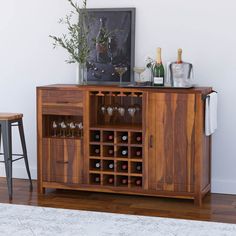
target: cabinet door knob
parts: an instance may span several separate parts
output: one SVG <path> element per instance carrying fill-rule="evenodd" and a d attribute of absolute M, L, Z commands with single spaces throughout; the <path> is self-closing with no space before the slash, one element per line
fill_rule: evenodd
<path fill-rule="evenodd" d="M 153 135 L 150 135 L 149 140 L 149 147 L 152 148 L 153 148 Z"/>

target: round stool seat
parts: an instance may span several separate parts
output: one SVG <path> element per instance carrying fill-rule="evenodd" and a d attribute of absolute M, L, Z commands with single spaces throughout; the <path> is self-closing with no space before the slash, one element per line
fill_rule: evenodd
<path fill-rule="evenodd" d="M 17 113 L 1 113 L 0 111 L 0 119 L 1 121 L 6 120 L 14 120 L 21 119 L 23 116 L 23 114 Z"/>

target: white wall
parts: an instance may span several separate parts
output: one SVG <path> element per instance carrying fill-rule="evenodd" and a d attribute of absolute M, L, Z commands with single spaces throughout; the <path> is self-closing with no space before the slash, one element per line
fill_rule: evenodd
<path fill-rule="evenodd" d="M 236 129 L 235 123 L 236 119 L 236 107 L 234 103 L 234 91 L 236 87 L 236 70 L 234 65 L 236 52 L 235 8 L 236 4 L 234 0 L 221 1 L 217 0 L 201 0 L 195 1 L 180 0 L 176 1 L 172 0 L 89 0 L 89 7 L 137 7 L 136 30 L 136 65 L 142 65 L 146 55 L 155 56 L 156 47 L 161 46 L 163 50 L 163 60 L 168 61 L 174 60 L 177 48 L 182 47 L 184 51 L 184 59 L 193 63 L 195 67 L 196 83 L 200 85 L 213 86 L 219 93 L 219 128 L 213 138 L 212 178 L 213 192 L 232 193 L 236 194 L 236 176 L 235 171 L 236 161 L 235 157 L 236 151 L 235 139 Z M 36 178 L 36 141 L 35 86 L 56 83 L 73 83 L 75 79 L 75 66 L 65 64 L 66 54 L 63 50 L 52 50 L 51 42 L 47 35 L 62 32 L 61 26 L 57 24 L 57 20 L 68 12 L 68 5 L 66 0 L 21 0 L 1 1 L 0 10 L 0 111 L 8 111 L 23 112 L 25 116 L 26 135 L 32 173 Z M 18 177 L 25 177 L 25 172 L 23 162 L 15 163 L 14 174 Z M 19 150 L 19 144 L 16 140 L 16 151 Z M 3 168 L 0 173 L 4 174 Z"/>

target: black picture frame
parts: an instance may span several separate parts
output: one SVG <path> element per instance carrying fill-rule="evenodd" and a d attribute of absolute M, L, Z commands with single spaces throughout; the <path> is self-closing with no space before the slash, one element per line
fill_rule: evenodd
<path fill-rule="evenodd" d="M 136 8 L 91 8 L 87 10 L 87 16 L 84 23 L 88 28 L 88 41 L 90 52 L 87 62 L 87 84 L 119 84 L 120 80 L 117 71 L 115 71 L 115 67 L 127 67 L 127 72 L 123 75 L 122 84 L 128 84 L 134 82 L 134 75 L 133 68 L 135 64 L 135 30 Z M 107 32 L 106 37 L 99 38 L 101 34 L 101 28 Z"/>

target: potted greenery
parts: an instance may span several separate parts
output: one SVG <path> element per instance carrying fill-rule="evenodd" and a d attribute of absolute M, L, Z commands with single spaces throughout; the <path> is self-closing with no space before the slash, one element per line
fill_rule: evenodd
<path fill-rule="evenodd" d="M 86 62 L 89 55 L 89 48 L 87 40 L 88 32 L 88 27 L 84 24 L 85 20 L 88 16 L 87 11 L 87 0 L 83 0 L 81 8 L 79 3 L 72 0 L 67 0 L 73 8 L 69 15 L 66 15 L 66 17 L 59 20 L 59 23 L 66 25 L 67 29 L 67 34 L 63 34 L 59 37 L 51 35 L 49 36 L 54 40 L 53 44 L 54 48 L 59 46 L 65 49 L 69 54 L 69 59 L 65 61 L 68 63 L 77 63 L 77 71 L 78 69 L 77 78 L 77 83 L 82 84 L 87 83 L 87 73 Z"/>

